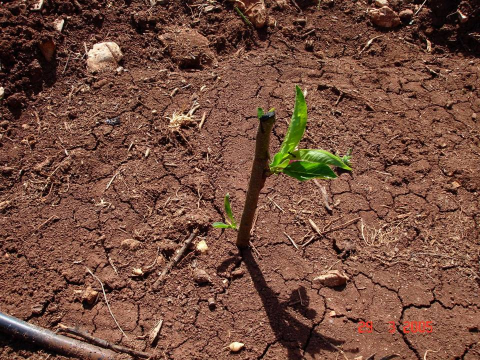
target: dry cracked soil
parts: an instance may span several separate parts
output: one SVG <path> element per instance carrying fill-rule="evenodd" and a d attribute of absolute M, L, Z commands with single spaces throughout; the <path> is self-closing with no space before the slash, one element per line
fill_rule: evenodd
<path fill-rule="evenodd" d="M 365 12 L 374 5 L 366 1 L 266 1 L 269 19 L 265 28 L 254 30 L 236 13 L 232 1 L 167 1 L 152 6 L 146 1 L 46 0 L 40 12 L 32 9 L 39 1 L 0 1 L 0 85 L 4 91 L 0 112 L 0 311 L 54 331 L 61 324 L 86 330 L 97 337 L 150 353 L 159 359 L 480 359 L 480 245 L 479 241 L 480 203 L 480 117 L 479 1 L 390 1 L 393 10 L 412 9 L 414 20 L 389 31 L 372 26 Z M 240 254 L 235 246 L 235 232 L 212 229 L 211 222 L 224 220 L 223 196 L 230 192 L 233 209 L 239 219 L 246 192 L 257 126 L 256 107 L 275 108 L 278 114 L 270 148 L 278 149 L 293 111 L 295 84 L 307 92 L 309 122 L 301 147 L 325 149 L 340 155 L 353 148 L 352 170 L 335 180 L 300 183 L 284 176 L 269 177 L 262 193 L 252 239 L 253 250 Z M 92 74 L 86 68 L 86 52 L 100 41 L 116 41 L 124 55 L 117 69 Z M 2 334 L 0 338 L 0 359 L 65 359 L 60 355 Z M 208 245 L 208 254 L 189 250 L 156 291 L 152 285 L 176 251 L 195 228 Z M 343 271 L 350 280 L 341 288 L 324 287 L 312 280 L 331 269 Z M 112 313 L 127 336 L 123 336 L 110 314 L 99 284 L 87 268 L 103 282 Z M 157 343 L 152 346 L 147 335 L 160 319 L 164 321 Z M 194 269 L 205 270 L 212 281 L 201 285 L 195 282 Z M 170 119 L 191 113 L 179 129 L 171 128 Z M 232 341 L 244 342 L 245 348 L 235 355 L 227 350 Z M 56 46 L 50 62 L 45 56 L 44 43 Z M 62 32 L 52 24 L 64 19 Z M 311 221 L 319 227 L 321 236 L 312 229 Z"/>

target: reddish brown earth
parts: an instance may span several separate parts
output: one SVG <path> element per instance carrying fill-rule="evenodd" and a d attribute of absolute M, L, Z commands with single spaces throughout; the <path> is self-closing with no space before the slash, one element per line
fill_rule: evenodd
<path fill-rule="evenodd" d="M 248 28 L 229 3 L 173 2 L 152 7 L 141 1 L 106 2 L 49 0 L 41 12 L 32 12 L 33 1 L 1 1 L 0 86 L 5 88 L 0 128 L 0 311 L 55 331 L 58 324 L 80 327 L 103 339 L 155 354 L 159 359 L 325 359 L 384 358 L 396 354 L 398 359 L 480 359 L 480 258 L 479 223 L 480 159 L 478 21 L 459 24 L 458 16 L 447 16 L 461 6 L 471 6 L 470 21 L 478 19 L 478 1 L 463 1 L 441 8 L 441 1 L 429 1 L 410 24 L 391 31 L 379 30 L 367 22 L 365 2 L 338 1 L 331 7 L 297 0 L 301 13 L 289 2 L 284 10 L 267 1 L 271 27 L 259 31 Z M 322 194 L 314 182 L 299 183 L 284 176 L 267 179 L 252 240 L 257 252 L 240 256 L 234 245 L 235 233 L 211 229 L 211 222 L 223 220 L 223 196 L 229 191 L 233 208 L 239 219 L 252 159 L 258 106 L 278 109 L 272 149 L 277 150 L 292 112 L 295 84 L 308 91 L 309 123 L 302 146 L 342 153 L 353 146 L 353 171 L 332 182 L 318 182 L 326 188 L 333 211 L 326 211 Z M 123 71 L 91 74 L 86 71 L 85 49 L 100 41 L 115 41 L 124 52 Z M 190 252 L 172 271 L 158 292 L 151 288 L 166 262 L 195 228 L 210 247 L 208 255 Z M 0 334 L 0 359 L 61 359 L 65 358 Z M 101 289 L 86 267 L 103 281 L 112 310 L 128 339 L 117 328 L 100 293 L 92 307 L 82 303 L 82 293 L 89 287 Z M 172 114 L 190 110 L 196 102 L 200 105 L 193 118 L 198 122 L 206 114 L 202 129 L 193 123 L 176 133 L 167 128 Z M 330 269 L 343 270 L 350 278 L 345 287 L 331 289 L 314 283 L 312 279 Z M 195 29 L 196 61 L 188 61 L 188 41 L 177 41 L 171 34 L 181 29 Z M 301 244 L 314 234 L 308 219 L 331 232 L 297 251 L 283 233 Z M 53 61 L 46 61 L 38 44 L 50 39 L 57 45 Z M 153 348 L 145 337 L 160 319 L 164 320 L 158 343 Z M 199 287 L 192 278 L 195 267 L 206 271 L 213 282 Z M 414 333 L 415 322 L 431 322 L 432 332 Z M 226 347 L 235 340 L 246 344 L 239 354 L 230 354 Z M 408 7 L 415 10 L 423 1 L 394 3 L 396 11 Z M 67 21 L 61 35 L 51 25 L 59 16 Z M 362 322 L 373 322 L 373 332 L 358 333 Z M 132 276 L 133 267 L 152 271 L 141 277 Z M 104 121 L 119 116 L 120 125 L 110 126 Z M 216 306 L 209 309 L 208 298 L 215 298 Z M 389 321 L 398 326 L 391 335 Z M 432 52 L 427 52 L 427 39 L 432 43 Z"/>

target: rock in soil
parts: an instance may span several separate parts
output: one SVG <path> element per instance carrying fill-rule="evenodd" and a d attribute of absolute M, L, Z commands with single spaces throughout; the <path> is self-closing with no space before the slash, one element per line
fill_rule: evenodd
<path fill-rule="evenodd" d="M 236 353 L 234 352 L 238 352 L 243 349 L 245 345 L 243 343 L 237 342 L 232 342 L 229 346 L 230 351 Z"/>
<path fill-rule="evenodd" d="M 399 15 L 394 11 L 390 8 L 386 6 L 379 9 L 375 9 L 369 12 L 369 16 L 372 23 L 377 26 L 383 28 L 393 28 L 397 26 L 401 23 Z"/>
<path fill-rule="evenodd" d="M 199 33 L 195 30 L 186 28 L 178 28 L 159 36 L 159 39 L 166 48 L 172 59 L 177 65 L 183 68 L 200 68 L 215 62 L 215 55 L 209 48 L 209 42 L 207 38 Z"/>
<path fill-rule="evenodd" d="M 267 17 L 266 7 L 264 0 L 236 0 L 235 3 L 238 7 L 251 22 L 257 29 L 264 27 L 266 23 Z"/>
<path fill-rule="evenodd" d="M 321 284 L 328 287 L 336 287 L 345 285 L 346 283 L 349 279 L 349 277 L 337 270 L 331 270 L 324 274 L 319 276 L 313 279 L 313 281 Z"/>
<path fill-rule="evenodd" d="M 57 18 L 59 19 L 54 20 L 53 25 L 56 31 L 61 32 L 63 31 L 64 23 L 65 25 L 65 20 L 61 18 Z"/>
<path fill-rule="evenodd" d="M 2 100 L 4 96 L 5 91 L 3 87 L 0 87 L 0 100 Z"/>
<path fill-rule="evenodd" d="M 243 268 L 239 268 L 234 270 L 233 270 L 231 274 L 232 278 L 238 278 L 242 277 L 245 273 L 245 270 Z"/>
<path fill-rule="evenodd" d="M 414 13 L 413 12 L 411 9 L 405 9 L 407 10 L 402 10 L 399 14 L 399 16 L 402 22 L 407 23 L 409 23 L 413 17 Z"/>
<path fill-rule="evenodd" d="M 141 246 L 141 242 L 137 240 L 133 239 L 126 239 L 121 242 L 121 247 L 126 250 L 138 250 Z"/>
<path fill-rule="evenodd" d="M 85 290 L 82 295 L 82 302 L 89 305 L 93 305 L 95 302 L 98 296 L 98 291 L 94 290 L 93 290 L 91 286 L 88 286 Z"/>
<path fill-rule="evenodd" d="M 88 51 L 87 66 L 88 70 L 92 72 L 108 70 L 115 70 L 123 57 L 122 53 L 119 46 L 114 42 L 104 42 L 95 44 L 92 49 Z"/>
<path fill-rule="evenodd" d="M 198 284 L 207 284 L 212 282 L 210 277 L 205 270 L 199 269 L 195 269 L 193 273 L 193 277 L 194 281 Z"/>
<path fill-rule="evenodd" d="M 196 247 L 196 251 L 202 254 L 204 254 L 208 252 L 208 246 L 205 240 L 201 240 L 201 241 L 197 243 Z"/>
<path fill-rule="evenodd" d="M 388 0 L 375 0 L 375 6 L 379 8 L 381 8 L 385 6 L 389 6 Z"/>

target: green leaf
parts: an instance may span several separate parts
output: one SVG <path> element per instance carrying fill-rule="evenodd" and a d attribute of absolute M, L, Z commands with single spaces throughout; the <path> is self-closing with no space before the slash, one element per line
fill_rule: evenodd
<path fill-rule="evenodd" d="M 232 225 L 232 227 L 236 229 L 237 227 L 237 225 L 231 208 L 230 201 L 230 197 L 228 193 L 225 196 L 224 201 L 224 205 L 225 211 Z"/>
<path fill-rule="evenodd" d="M 292 177 L 298 180 L 303 181 L 315 178 L 329 179 L 333 179 L 337 177 L 337 176 L 329 166 L 325 164 L 321 163 L 317 163 L 302 161 L 294 161 L 287 166 L 283 169 L 283 173 Z"/>
<path fill-rule="evenodd" d="M 259 107 L 258 109 L 257 107 L 257 118 L 259 119 L 264 115 L 264 111 L 263 109 Z"/>
<path fill-rule="evenodd" d="M 231 227 L 232 225 L 227 224 L 220 222 L 216 222 L 211 225 L 215 228 L 224 229 L 232 228 Z"/>
<path fill-rule="evenodd" d="M 272 168 L 276 167 L 283 162 L 288 155 L 288 153 L 294 151 L 303 136 L 307 122 L 307 107 L 303 93 L 300 87 L 296 86 L 296 94 L 294 110 L 290 124 L 279 152 L 275 155 L 270 167 Z"/>
<path fill-rule="evenodd" d="M 319 149 L 301 149 L 291 153 L 293 160 L 299 160 L 306 161 L 314 163 L 320 163 L 334 166 L 339 167 L 346 170 L 352 170 L 343 160 L 343 159 L 335 155 L 334 155 L 327 151 Z"/>

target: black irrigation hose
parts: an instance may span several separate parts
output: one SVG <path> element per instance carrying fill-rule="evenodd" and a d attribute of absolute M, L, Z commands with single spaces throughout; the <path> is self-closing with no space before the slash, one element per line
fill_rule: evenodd
<path fill-rule="evenodd" d="M 15 338 L 43 348 L 51 350 L 64 355 L 87 360 L 114 360 L 116 357 L 116 353 L 110 350 L 100 348 L 96 346 L 60 335 L 46 329 L 41 328 L 0 312 L 0 332 L 11 336 Z"/>

